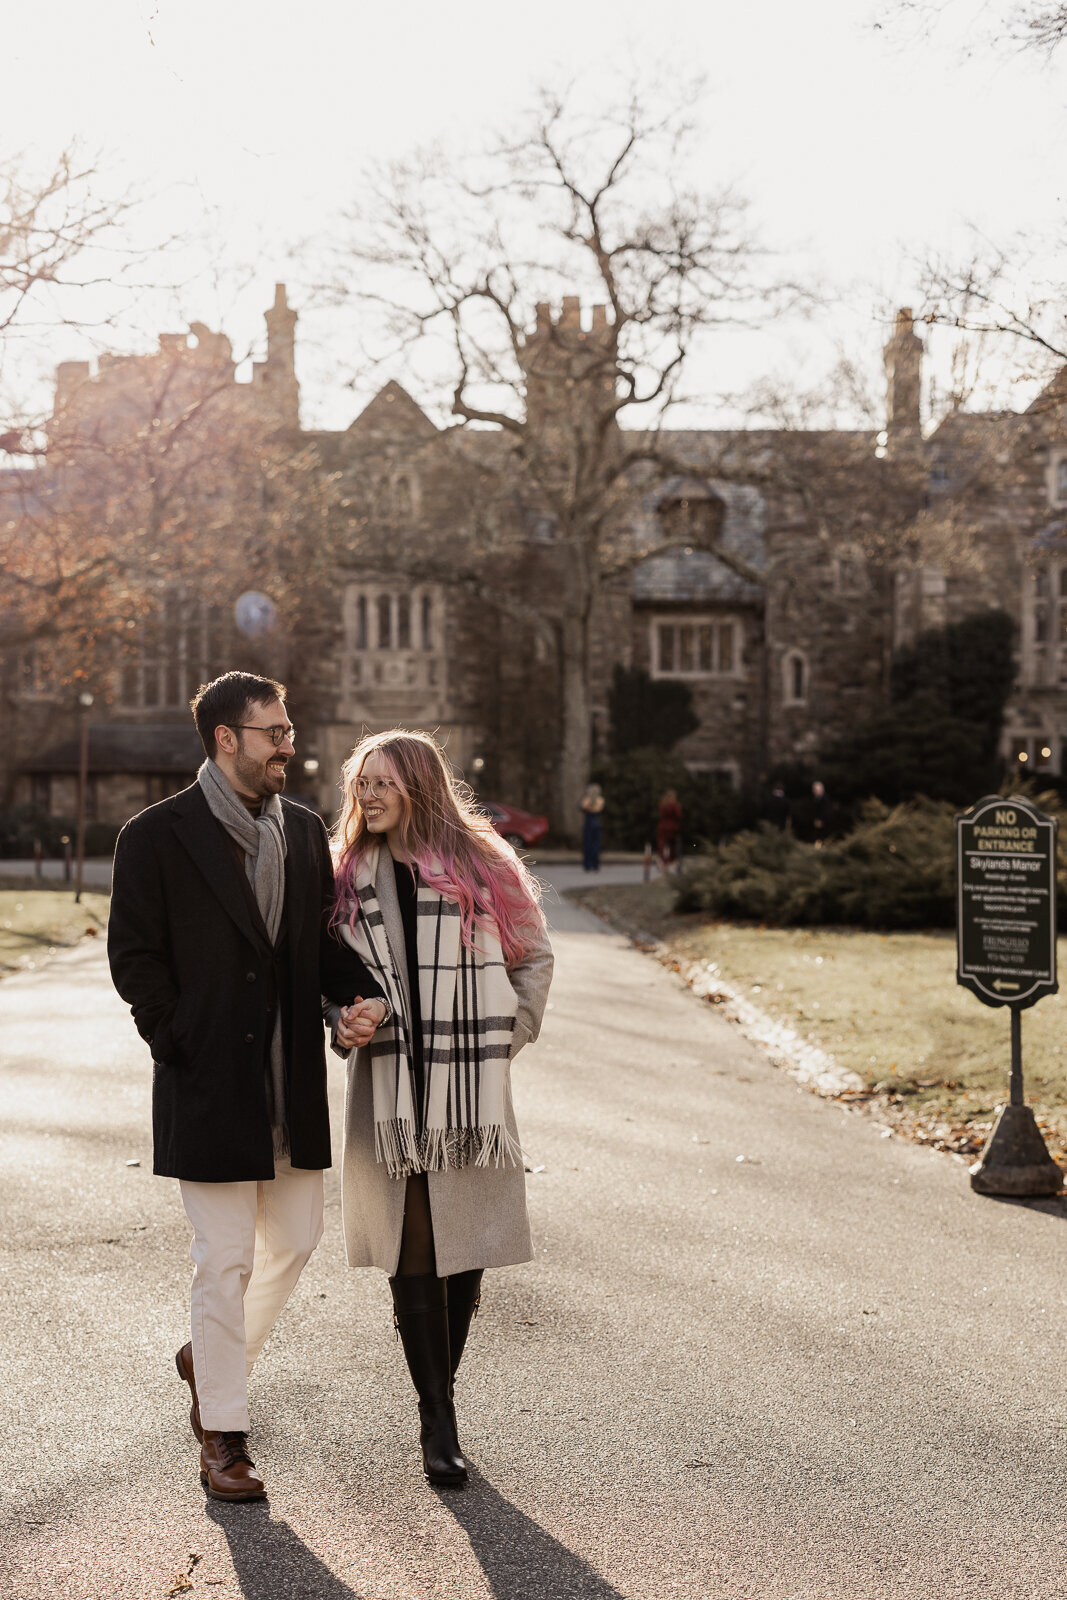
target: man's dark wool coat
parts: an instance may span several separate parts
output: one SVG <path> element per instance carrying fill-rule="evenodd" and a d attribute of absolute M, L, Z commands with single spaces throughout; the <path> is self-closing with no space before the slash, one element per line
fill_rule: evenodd
<path fill-rule="evenodd" d="M 270 1180 L 274 1175 L 273 1141 L 267 1105 L 267 1067 L 276 1006 L 281 1005 L 291 1163 L 296 1168 L 322 1169 L 331 1162 L 321 995 L 342 1003 L 381 994 L 362 963 L 327 930 L 335 888 L 325 828 L 316 813 L 282 799 L 286 845 L 284 919 L 278 943 L 272 948 L 239 853 L 211 811 L 198 783 L 136 816 L 121 830 L 116 849 L 107 948 L 113 978 L 154 1060 L 153 1117 L 155 1174 L 196 1181 Z"/>

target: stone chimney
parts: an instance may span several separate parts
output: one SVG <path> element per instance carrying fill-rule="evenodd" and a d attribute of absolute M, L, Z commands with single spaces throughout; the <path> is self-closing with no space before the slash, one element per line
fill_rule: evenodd
<path fill-rule="evenodd" d="M 887 383 L 887 435 L 889 447 L 921 440 L 920 404 L 922 355 L 924 347 L 921 339 L 914 333 L 913 316 L 909 307 L 898 310 L 894 333 L 885 347 L 884 354 Z"/>
<path fill-rule="evenodd" d="M 285 284 L 276 284 L 274 304 L 265 314 L 268 338 L 267 360 L 253 364 L 253 384 L 261 403 L 266 402 L 283 427 L 299 429 L 299 387 L 295 372 L 295 332 L 297 314 L 288 304 Z"/>

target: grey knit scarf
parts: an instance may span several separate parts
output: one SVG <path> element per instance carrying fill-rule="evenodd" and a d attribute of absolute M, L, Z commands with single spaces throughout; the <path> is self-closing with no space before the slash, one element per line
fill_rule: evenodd
<path fill-rule="evenodd" d="M 272 945 L 277 943 L 284 908 L 286 843 L 283 811 L 278 794 L 266 799 L 258 817 L 254 817 L 237 795 L 219 766 L 208 758 L 198 771 L 198 781 L 213 815 L 244 851 L 246 872 Z M 268 1105 L 277 1157 L 289 1154 L 283 1046 L 280 1007 L 276 1009 L 270 1052 L 270 1069 L 267 1079 Z"/>

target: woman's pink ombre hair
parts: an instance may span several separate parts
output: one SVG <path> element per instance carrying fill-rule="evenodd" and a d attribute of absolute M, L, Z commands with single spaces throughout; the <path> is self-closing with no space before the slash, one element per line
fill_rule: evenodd
<path fill-rule="evenodd" d="M 403 811 L 398 836 L 403 853 L 417 866 L 421 881 L 460 908 L 463 941 L 471 948 L 477 927 L 491 925 L 498 931 L 506 964 L 515 965 L 530 951 L 543 921 L 538 886 L 510 846 L 495 832 L 490 821 L 478 810 L 470 789 L 456 778 L 442 749 L 428 733 L 399 729 L 363 737 L 342 767 L 343 803 L 331 837 L 335 858 L 337 898 L 334 921 L 345 920 L 347 903 L 352 902 L 350 921 L 356 916 L 355 874 L 369 847 L 381 838 L 370 832 L 353 786 L 367 758 L 374 752 L 399 788 Z"/>

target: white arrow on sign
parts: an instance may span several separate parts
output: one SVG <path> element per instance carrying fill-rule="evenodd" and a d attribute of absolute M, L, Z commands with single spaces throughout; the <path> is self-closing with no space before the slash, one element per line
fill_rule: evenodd
<path fill-rule="evenodd" d="M 1005 982 L 998 979 L 992 985 L 998 992 L 1006 990 L 1017 990 L 1021 986 L 1016 982 Z"/>

